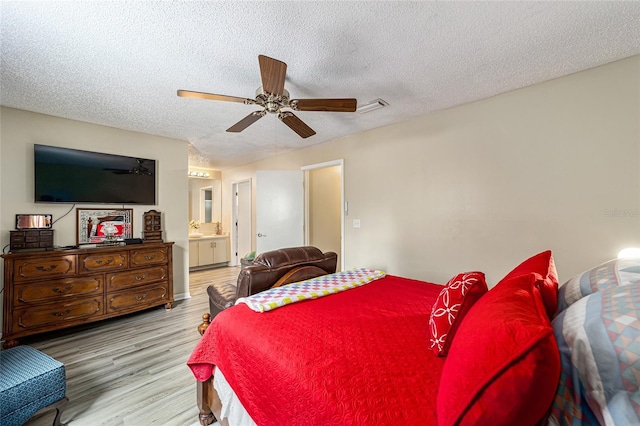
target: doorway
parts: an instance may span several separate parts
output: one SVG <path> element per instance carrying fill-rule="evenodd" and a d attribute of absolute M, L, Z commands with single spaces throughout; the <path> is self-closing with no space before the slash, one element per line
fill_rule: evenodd
<path fill-rule="evenodd" d="M 344 164 L 343 160 L 337 160 L 303 167 L 304 175 L 305 210 L 305 244 L 315 246 L 324 252 L 333 251 L 338 254 L 338 271 L 342 271 L 344 267 L 343 253 L 344 249 L 344 185 L 343 172 Z"/>
<path fill-rule="evenodd" d="M 314 245 L 324 252 L 333 251 L 337 253 L 339 258 L 338 271 L 344 270 L 344 186 L 344 161 L 341 159 L 333 161 L 301 167 L 303 174 L 303 185 L 298 185 L 302 193 L 301 211 L 304 210 L 301 240 L 307 245 Z M 251 218 L 252 212 L 251 180 L 233 183 L 234 204 L 232 222 L 232 250 L 232 265 L 238 265 L 242 256 L 252 249 L 242 249 L 241 234 L 246 236 L 246 247 L 252 247 L 251 241 L 254 232 L 251 228 Z M 272 234 L 271 230 L 262 230 L 257 228 L 255 231 L 267 237 Z M 260 210 L 258 194 L 260 190 L 256 181 L 256 210 Z M 275 212 L 268 205 L 261 208 L 267 214 Z M 242 194 L 242 183 L 246 184 L 246 200 Z M 242 211 L 246 213 L 246 220 L 242 220 Z M 256 216 L 261 213 L 256 212 Z"/>

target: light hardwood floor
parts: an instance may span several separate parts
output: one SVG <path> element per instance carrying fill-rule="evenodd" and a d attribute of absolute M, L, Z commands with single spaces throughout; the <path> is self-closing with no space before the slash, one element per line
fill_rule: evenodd
<path fill-rule="evenodd" d="M 209 311 L 206 287 L 213 283 L 235 283 L 240 267 L 226 267 L 189 273 L 191 298 L 176 302 L 172 310 L 167 311 L 162 307 L 85 326 L 25 339 L 22 343 L 30 345 L 65 364 L 67 380 L 67 395 L 70 400 L 61 420 L 71 426 L 123 425 L 128 426 L 162 425 L 177 426 L 197 424 L 196 390 L 194 377 L 185 363 L 199 338 L 197 330 L 202 314 Z M 29 421 L 28 426 L 51 425 L 52 415 Z"/>

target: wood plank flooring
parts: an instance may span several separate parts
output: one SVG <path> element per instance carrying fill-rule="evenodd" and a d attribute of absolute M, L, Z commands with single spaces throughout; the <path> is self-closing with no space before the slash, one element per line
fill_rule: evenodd
<path fill-rule="evenodd" d="M 225 267 L 189 273 L 191 299 L 175 302 L 173 310 L 167 311 L 162 307 L 89 325 L 25 339 L 22 343 L 30 345 L 65 364 L 67 380 L 67 395 L 70 401 L 61 418 L 69 426 L 140 426 L 153 425 L 180 426 L 197 424 L 196 390 L 194 377 L 185 363 L 199 338 L 197 330 L 202 314 L 209 311 L 206 290 L 208 285 L 218 283 L 236 283 L 240 267 Z M 28 426 L 51 425 L 53 415 L 30 420 Z"/>

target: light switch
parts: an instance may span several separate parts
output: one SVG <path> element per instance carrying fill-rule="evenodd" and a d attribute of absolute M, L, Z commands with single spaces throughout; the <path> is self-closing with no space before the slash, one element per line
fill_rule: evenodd
<path fill-rule="evenodd" d="M 361 225 L 360 220 L 361 219 L 353 219 L 353 228 L 360 228 Z"/>

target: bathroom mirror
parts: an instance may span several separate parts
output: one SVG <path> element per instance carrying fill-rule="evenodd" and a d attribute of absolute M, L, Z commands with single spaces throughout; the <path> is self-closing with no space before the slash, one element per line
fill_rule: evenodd
<path fill-rule="evenodd" d="M 24 229 L 50 229 L 52 226 L 52 214 L 16 214 L 16 223 L 15 227 L 19 230 Z"/>
<path fill-rule="evenodd" d="M 222 214 L 221 203 L 221 181 L 217 179 L 189 178 L 189 216 L 190 220 L 198 221 L 201 223 L 213 223 L 220 222 Z"/>

